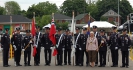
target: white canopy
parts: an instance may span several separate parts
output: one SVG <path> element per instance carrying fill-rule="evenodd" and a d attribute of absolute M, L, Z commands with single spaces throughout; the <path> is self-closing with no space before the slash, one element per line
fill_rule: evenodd
<path fill-rule="evenodd" d="M 51 24 L 48 24 L 44 26 L 43 29 L 46 27 L 47 27 L 51 28 Z"/>
<path fill-rule="evenodd" d="M 94 25 L 98 27 L 99 28 L 112 28 L 112 26 L 116 26 L 106 21 L 95 21 L 91 23 L 90 22 L 90 27 L 91 29 Z M 88 23 L 87 25 L 83 26 L 84 27 L 88 27 Z"/>

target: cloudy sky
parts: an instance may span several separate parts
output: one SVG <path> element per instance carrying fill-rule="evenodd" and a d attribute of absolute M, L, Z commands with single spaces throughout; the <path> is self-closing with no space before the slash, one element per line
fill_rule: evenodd
<path fill-rule="evenodd" d="M 48 2 L 53 3 L 57 3 L 55 4 L 59 7 L 65 0 L 11 0 L 14 1 L 18 2 L 22 10 L 27 10 L 29 6 L 33 5 L 31 4 L 36 4 L 40 2 L 50 1 Z M 0 6 L 4 7 L 4 3 L 8 1 L 12 1 L 10 0 L 0 0 Z M 132 6 L 133 8 L 133 0 L 128 0 Z"/>

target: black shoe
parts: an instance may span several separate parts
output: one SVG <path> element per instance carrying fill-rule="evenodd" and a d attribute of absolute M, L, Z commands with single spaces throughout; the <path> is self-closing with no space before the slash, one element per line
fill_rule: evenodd
<path fill-rule="evenodd" d="M 47 65 L 50 66 L 50 64 Z"/>
<path fill-rule="evenodd" d="M 66 63 L 63 65 L 68 65 Z"/>
<path fill-rule="evenodd" d="M 98 64 L 95 64 L 95 66 L 98 66 Z"/>
<path fill-rule="evenodd" d="M 118 65 L 113 66 L 116 67 L 118 67 Z"/>
<path fill-rule="evenodd" d="M 102 67 L 105 67 L 105 65 L 102 65 Z"/>
<path fill-rule="evenodd" d="M 71 63 L 68 64 L 71 65 Z"/>
<path fill-rule="evenodd" d="M 8 65 L 4 65 L 3 67 L 10 67 Z"/>
<path fill-rule="evenodd" d="M 59 64 L 55 65 L 57 66 L 61 65 Z"/>
<path fill-rule="evenodd" d="M 129 68 L 129 66 L 126 66 L 126 68 Z"/>
<path fill-rule="evenodd" d="M 27 64 L 24 64 L 24 66 L 27 66 Z"/>
<path fill-rule="evenodd" d="M 81 66 L 83 66 L 83 64 L 78 65 Z"/>
<path fill-rule="evenodd" d="M 110 66 L 113 67 L 115 67 L 115 65 Z"/>
<path fill-rule="evenodd" d="M 97 66 L 100 67 L 104 67 L 101 65 Z"/>
<path fill-rule="evenodd" d="M 86 67 L 88 67 L 88 64 L 86 64 Z"/>
<path fill-rule="evenodd" d="M 28 66 L 31 66 L 29 63 Z"/>
<path fill-rule="evenodd" d="M 121 67 L 122 68 L 126 66 L 123 65 L 119 67 Z"/>
<path fill-rule="evenodd" d="M 45 64 L 46 67 L 48 64 Z"/>
<path fill-rule="evenodd" d="M 11 65 L 8 65 L 9 68 Z"/>
<path fill-rule="evenodd" d="M 23 66 L 19 64 L 18 64 L 17 66 Z"/>
<path fill-rule="evenodd" d="M 76 64 L 75 66 L 80 66 Z"/>

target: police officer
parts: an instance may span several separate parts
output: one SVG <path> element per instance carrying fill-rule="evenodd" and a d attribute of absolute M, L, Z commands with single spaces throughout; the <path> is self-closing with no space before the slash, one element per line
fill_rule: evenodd
<path fill-rule="evenodd" d="M 26 35 L 23 40 L 23 44 L 22 51 L 24 51 L 24 65 L 27 66 L 32 66 L 30 65 L 31 55 L 31 49 L 32 45 L 31 47 L 32 43 L 32 38 L 30 34 L 30 30 L 26 30 Z M 28 62 L 27 60 L 28 58 Z"/>
<path fill-rule="evenodd" d="M 79 66 L 81 63 L 80 56 L 82 48 L 81 47 L 81 42 L 82 44 L 81 40 L 80 36 L 81 36 L 80 32 L 80 28 L 78 27 L 76 27 L 76 34 L 74 34 L 75 42 L 75 52 L 76 50 L 75 55 L 75 59 L 76 65 L 74 66 Z"/>
<path fill-rule="evenodd" d="M 42 39 L 41 40 L 44 48 L 45 60 L 45 66 L 48 65 L 50 66 L 51 61 L 51 57 L 52 47 L 53 46 L 51 40 L 49 38 L 49 32 L 50 28 L 49 27 L 45 27 L 45 31 L 46 29 L 45 34 L 42 35 Z"/>
<path fill-rule="evenodd" d="M 66 29 L 66 32 L 64 36 L 65 49 L 64 52 L 64 65 L 67 65 L 67 57 L 68 59 L 68 64 L 71 65 L 71 49 L 72 41 L 72 37 L 73 36 L 69 35 L 69 29 Z"/>
<path fill-rule="evenodd" d="M 42 43 L 41 42 L 42 35 L 40 31 L 40 27 L 38 26 L 36 26 L 36 38 L 35 43 L 37 48 L 36 49 L 37 52 L 34 58 L 34 66 L 39 66 L 40 62 L 40 55 Z"/>
<path fill-rule="evenodd" d="M 13 35 L 13 38 L 12 36 L 11 40 L 14 50 L 14 54 L 15 62 L 15 66 L 22 66 L 20 63 L 21 56 L 22 44 L 22 39 L 23 39 L 21 34 L 20 33 L 20 28 L 18 28 L 20 27 L 16 28 L 17 33 Z"/>
<path fill-rule="evenodd" d="M 113 63 L 111 67 L 118 67 L 118 55 L 119 43 L 118 45 L 119 40 L 119 36 L 117 32 L 116 31 L 117 27 L 113 26 L 112 28 L 113 30 L 112 34 L 111 34 L 109 39 L 109 43 L 108 43 L 110 47 L 112 59 L 112 63 Z"/>
<path fill-rule="evenodd" d="M 57 34 L 55 35 L 56 39 L 56 48 L 58 53 L 57 56 L 57 65 L 55 66 L 60 66 L 58 65 L 62 66 L 62 61 L 63 57 L 62 59 L 63 56 L 63 52 L 64 46 L 63 39 L 64 39 L 63 36 L 65 35 L 62 34 L 62 30 L 63 29 L 59 28 Z"/>
<path fill-rule="evenodd" d="M 100 35 L 99 34 L 97 30 L 97 26 L 94 25 L 93 27 L 93 31 L 96 38 Z M 98 64 L 98 52 L 97 55 L 95 56 L 97 56 L 95 64 L 96 67 Z"/>
<path fill-rule="evenodd" d="M 10 30 L 6 29 L 6 33 L 1 37 L 1 50 L 3 50 L 3 67 L 9 67 L 11 65 L 8 65 L 8 57 L 10 45 L 10 37 L 8 33 L 8 31 Z"/>
<path fill-rule="evenodd" d="M 128 35 L 127 36 L 127 31 L 128 30 L 124 29 L 122 30 L 122 34 L 119 39 L 120 39 L 119 42 L 120 47 L 122 52 L 122 66 L 120 67 L 124 67 L 128 68 L 129 64 L 129 51 L 131 43 L 131 41 Z"/>
<path fill-rule="evenodd" d="M 107 47 L 107 38 L 104 33 L 106 31 L 102 29 L 100 31 L 100 36 L 97 37 L 98 41 L 99 51 L 100 61 L 100 65 L 97 67 L 105 67 L 106 63 L 106 59 Z"/>
<path fill-rule="evenodd" d="M 83 28 L 83 34 L 81 34 L 81 43 L 82 41 L 81 46 L 82 50 L 81 57 L 81 66 L 83 66 L 84 60 L 84 52 L 86 56 L 86 65 L 87 67 L 89 63 L 88 59 L 89 60 L 88 52 L 86 52 L 86 42 L 88 37 L 87 32 L 87 28 Z"/>

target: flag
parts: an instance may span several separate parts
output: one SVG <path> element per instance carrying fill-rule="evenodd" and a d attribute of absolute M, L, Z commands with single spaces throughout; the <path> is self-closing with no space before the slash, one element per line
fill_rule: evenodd
<path fill-rule="evenodd" d="M 75 29 L 74 16 L 74 11 L 73 14 L 71 27 L 71 31 L 73 34 L 73 44 L 75 44 L 74 41 L 75 43 L 74 38 Z M 73 45 L 71 56 L 72 57 L 73 57 L 75 53 L 75 49 Z"/>
<path fill-rule="evenodd" d="M 34 58 L 37 52 L 36 50 L 35 39 L 35 20 L 33 18 L 32 23 L 31 33 L 34 38 L 34 44 L 33 48 L 34 46 L 33 51 L 33 56 Z"/>
<path fill-rule="evenodd" d="M 87 31 L 88 29 L 87 34 L 90 35 L 90 14 L 89 12 L 89 17 L 88 26 Z"/>
<path fill-rule="evenodd" d="M 54 22 L 54 15 L 51 23 L 51 27 L 50 30 L 49 37 L 55 47 L 56 44 L 56 39 L 55 38 L 56 30 Z M 58 53 L 56 49 L 56 47 L 53 52 L 53 56 L 56 56 Z"/>
<path fill-rule="evenodd" d="M 56 30 L 54 22 L 54 20 L 52 20 L 51 26 L 50 30 L 49 37 L 53 44 L 54 45 L 56 45 L 55 34 L 56 34 Z"/>
<path fill-rule="evenodd" d="M 13 34 L 12 31 L 13 33 L 12 22 L 12 16 L 10 16 L 10 24 L 11 22 L 10 31 L 10 37 L 11 39 Z M 13 54 L 12 56 L 13 51 L 12 53 L 13 49 L 11 43 L 10 46 L 10 57 L 12 60 Z"/>

